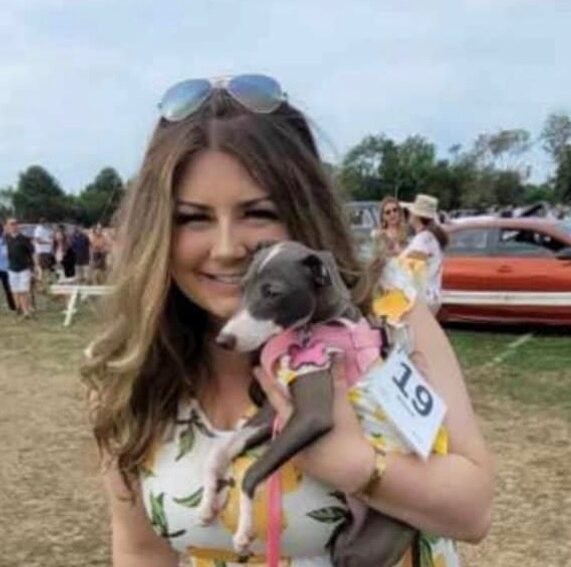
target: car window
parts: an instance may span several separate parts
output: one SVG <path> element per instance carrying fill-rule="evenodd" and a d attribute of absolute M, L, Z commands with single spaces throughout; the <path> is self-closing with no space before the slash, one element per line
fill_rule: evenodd
<path fill-rule="evenodd" d="M 501 254 L 506 252 L 511 255 L 535 257 L 549 257 L 554 255 L 560 250 L 566 246 L 562 241 L 549 234 L 534 230 L 526 229 L 501 229 L 499 237 L 498 247 Z"/>
<path fill-rule="evenodd" d="M 569 220 L 564 220 L 559 223 L 559 227 L 565 232 L 570 235 L 571 235 L 571 219 Z"/>
<path fill-rule="evenodd" d="M 448 254 L 455 255 L 486 255 L 490 238 L 490 229 L 480 228 L 472 228 L 470 229 L 457 230 L 449 233 L 449 243 L 446 250 Z"/>
<path fill-rule="evenodd" d="M 376 225 L 373 213 L 370 209 L 364 208 L 349 208 L 348 211 L 349 221 L 352 227 L 370 229 L 374 228 Z"/>

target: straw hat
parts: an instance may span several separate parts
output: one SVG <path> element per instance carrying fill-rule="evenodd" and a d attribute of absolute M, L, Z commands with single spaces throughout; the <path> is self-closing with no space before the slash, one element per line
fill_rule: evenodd
<path fill-rule="evenodd" d="M 437 220 L 438 203 L 438 199 L 432 196 L 424 194 L 418 194 L 413 203 L 401 203 L 401 206 L 409 210 L 410 213 L 418 217 Z"/>

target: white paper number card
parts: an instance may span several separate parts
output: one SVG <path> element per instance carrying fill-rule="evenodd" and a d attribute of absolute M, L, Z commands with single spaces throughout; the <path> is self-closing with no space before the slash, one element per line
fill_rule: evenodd
<path fill-rule="evenodd" d="M 394 349 L 386 360 L 374 365 L 368 372 L 365 378 L 368 382 L 368 388 L 411 449 L 424 459 L 428 458 L 437 434 L 446 413 L 445 403 L 424 379 L 406 354 L 398 349 Z"/>

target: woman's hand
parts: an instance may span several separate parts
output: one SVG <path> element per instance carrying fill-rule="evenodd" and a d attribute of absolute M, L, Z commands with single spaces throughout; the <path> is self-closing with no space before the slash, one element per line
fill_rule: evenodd
<path fill-rule="evenodd" d="M 364 485 L 369 478 L 374 467 L 375 452 L 364 436 L 359 422 L 348 398 L 342 363 L 336 356 L 331 369 L 334 391 L 334 401 L 333 410 L 334 428 L 328 433 L 298 454 L 295 458 L 296 465 L 309 475 L 346 493 L 352 493 Z M 286 423 L 293 411 L 292 402 L 277 381 L 267 375 L 260 367 L 254 370 L 257 379 L 277 413 L 282 423 Z"/>

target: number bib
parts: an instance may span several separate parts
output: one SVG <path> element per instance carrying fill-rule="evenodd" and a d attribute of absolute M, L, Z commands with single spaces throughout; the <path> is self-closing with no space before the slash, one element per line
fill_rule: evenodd
<path fill-rule="evenodd" d="M 406 354 L 396 347 L 385 361 L 380 361 L 373 366 L 364 377 L 369 391 L 386 414 L 410 449 L 426 460 L 430 453 L 439 429 L 443 421 L 446 411 L 445 403 L 425 380 Z"/>

